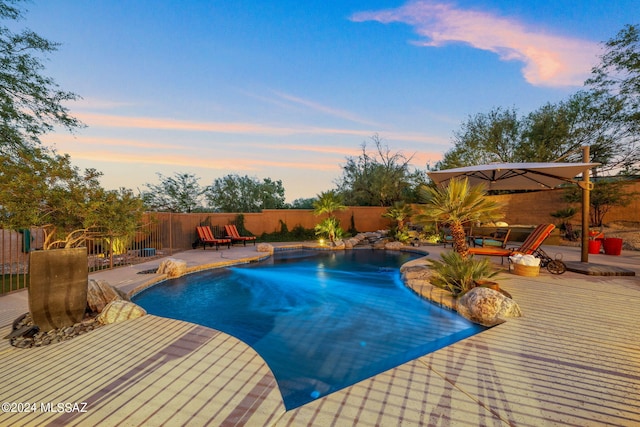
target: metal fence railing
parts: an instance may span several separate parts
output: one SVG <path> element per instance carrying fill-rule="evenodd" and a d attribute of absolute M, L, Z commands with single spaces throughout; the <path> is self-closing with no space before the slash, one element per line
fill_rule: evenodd
<path fill-rule="evenodd" d="M 1 276 L 0 289 L 1 293 L 5 293 L 20 289 L 27 287 L 28 281 L 28 248 L 25 244 L 25 241 L 30 242 L 30 233 L 26 230 L 16 231 L 0 229 L 0 244 L 2 245 L 0 253 L 0 278 Z"/>
<path fill-rule="evenodd" d="M 174 226 L 171 214 L 161 214 L 147 213 L 144 217 L 142 222 L 134 232 L 127 236 L 113 237 L 95 230 L 87 234 L 82 245 L 87 248 L 88 266 L 88 271 L 91 272 L 144 262 L 191 248 L 188 240 L 177 247 L 174 242 L 173 229 L 181 230 L 180 226 Z M 44 234 L 42 229 L 35 227 L 22 230 L 12 230 L 0 229 L 0 295 L 29 287 L 29 252 L 36 250 L 43 250 Z"/>

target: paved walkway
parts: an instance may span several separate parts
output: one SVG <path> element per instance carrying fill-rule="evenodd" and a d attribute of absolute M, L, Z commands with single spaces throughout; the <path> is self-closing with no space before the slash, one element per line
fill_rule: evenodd
<path fill-rule="evenodd" d="M 526 315 L 503 324 L 296 409 L 286 412 L 274 378 L 260 357 L 251 348 L 224 333 L 188 323 L 148 315 L 142 318 L 104 327 L 68 341 L 41 348 L 19 349 L 10 346 L 7 340 L 0 341 L 0 395 L 2 402 L 31 403 L 29 408 L 16 405 L 7 409 L 29 409 L 30 413 L 0 412 L 0 425 L 101 425 L 105 426 L 242 425 L 257 426 L 326 425 L 393 426 L 397 425 L 472 426 L 535 426 L 558 425 L 594 426 L 609 425 L 629 426 L 640 425 L 640 277 L 609 277 L 587 276 L 571 272 L 556 277 L 544 271 L 537 277 L 522 277 L 503 272 L 500 286 L 510 292 Z M 188 251 L 173 255 L 195 269 L 230 260 L 252 260 L 260 257 L 253 246 L 212 251 Z M 159 279 L 156 275 L 136 274 L 158 265 L 158 261 L 94 274 L 127 291 Z M 0 333 L 5 337 L 14 318 L 28 310 L 25 291 L 0 296 Z M 640 252 L 623 252 L 622 256 L 590 255 L 590 262 L 622 266 L 640 274 Z M 544 247 L 551 256 L 560 251 L 566 260 L 579 260 L 578 248 Z M 441 251 L 441 247 L 428 247 L 434 257 Z"/>

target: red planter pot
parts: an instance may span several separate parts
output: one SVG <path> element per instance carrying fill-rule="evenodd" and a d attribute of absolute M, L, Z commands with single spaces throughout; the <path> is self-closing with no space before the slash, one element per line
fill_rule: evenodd
<path fill-rule="evenodd" d="M 599 254 L 601 250 L 602 242 L 599 238 L 598 240 L 589 240 L 589 244 L 588 251 L 589 254 Z"/>
<path fill-rule="evenodd" d="M 605 238 L 603 243 L 604 249 L 605 254 L 610 255 L 620 255 L 621 253 L 623 243 L 623 239 L 617 238 Z"/>

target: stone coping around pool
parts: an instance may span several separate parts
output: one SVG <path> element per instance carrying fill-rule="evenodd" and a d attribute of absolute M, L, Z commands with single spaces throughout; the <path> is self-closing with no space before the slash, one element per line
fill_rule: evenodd
<path fill-rule="evenodd" d="M 208 270 L 245 264 L 262 261 L 272 256 L 272 252 L 265 252 L 256 256 L 234 259 L 230 259 L 188 267 L 184 275 L 195 273 Z M 300 244 L 291 244 L 272 247 L 274 252 L 302 249 L 323 250 L 346 250 L 344 247 L 333 247 L 321 246 L 316 243 L 304 243 Z M 137 286 L 126 294 L 130 298 L 150 287 L 166 281 L 168 278 L 166 274 L 159 274 Z M 410 252 L 424 255 L 428 255 L 428 251 L 410 246 L 404 246 L 398 249 L 380 249 L 387 250 L 398 250 L 402 252 Z M 348 250 L 381 250 L 368 247 L 354 248 Z M 416 292 L 415 289 L 405 283 L 408 287 Z M 429 297 L 417 292 L 420 296 Z"/>
<path fill-rule="evenodd" d="M 434 303 L 439 306 L 453 311 L 457 311 L 457 300 L 450 292 L 432 285 L 429 280 L 430 274 L 426 272 L 430 271 L 429 264 L 426 256 L 410 261 L 401 266 L 400 271 L 402 275 L 402 279 L 405 286 L 421 297 L 426 299 Z"/>
<path fill-rule="evenodd" d="M 263 261 L 271 256 L 271 254 L 267 253 L 258 256 L 242 258 L 231 260 L 232 259 L 212 263 L 202 264 L 187 268 L 185 275 L 196 273 L 202 271 L 214 269 Z M 129 299 L 148 288 L 168 280 L 167 274 L 161 274 L 146 281 L 127 293 Z"/>

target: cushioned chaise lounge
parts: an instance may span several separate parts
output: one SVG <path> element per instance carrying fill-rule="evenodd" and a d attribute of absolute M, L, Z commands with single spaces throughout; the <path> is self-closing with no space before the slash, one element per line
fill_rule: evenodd
<path fill-rule="evenodd" d="M 236 225 L 225 225 L 226 237 L 230 239 L 233 242 L 242 242 L 246 246 L 246 241 L 253 241 L 255 246 L 256 236 L 241 236 L 238 231 Z"/>
<path fill-rule="evenodd" d="M 483 247 L 477 247 L 469 248 L 469 253 L 480 255 L 506 257 L 515 254 L 534 254 L 546 238 L 547 238 L 556 226 L 552 224 L 541 224 L 534 229 L 525 240 L 520 247 L 516 248 Z"/>
<path fill-rule="evenodd" d="M 216 250 L 218 250 L 219 246 L 225 244 L 230 248 L 232 241 L 228 238 L 215 238 L 211 229 L 209 226 L 197 226 L 196 229 L 198 236 L 198 240 L 191 246 L 195 249 L 198 245 L 202 244 L 204 249 L 206 249 L 206 245 L 215 246 Z"/>
<path fill-rule="evenodd" d="M 506 248 L 511 230 L 510 228 L 498 228 L 494 234 L 487 236 L 471 236 L 469 239 L 474 246 L 475 247 L 489 247 Z"/>

